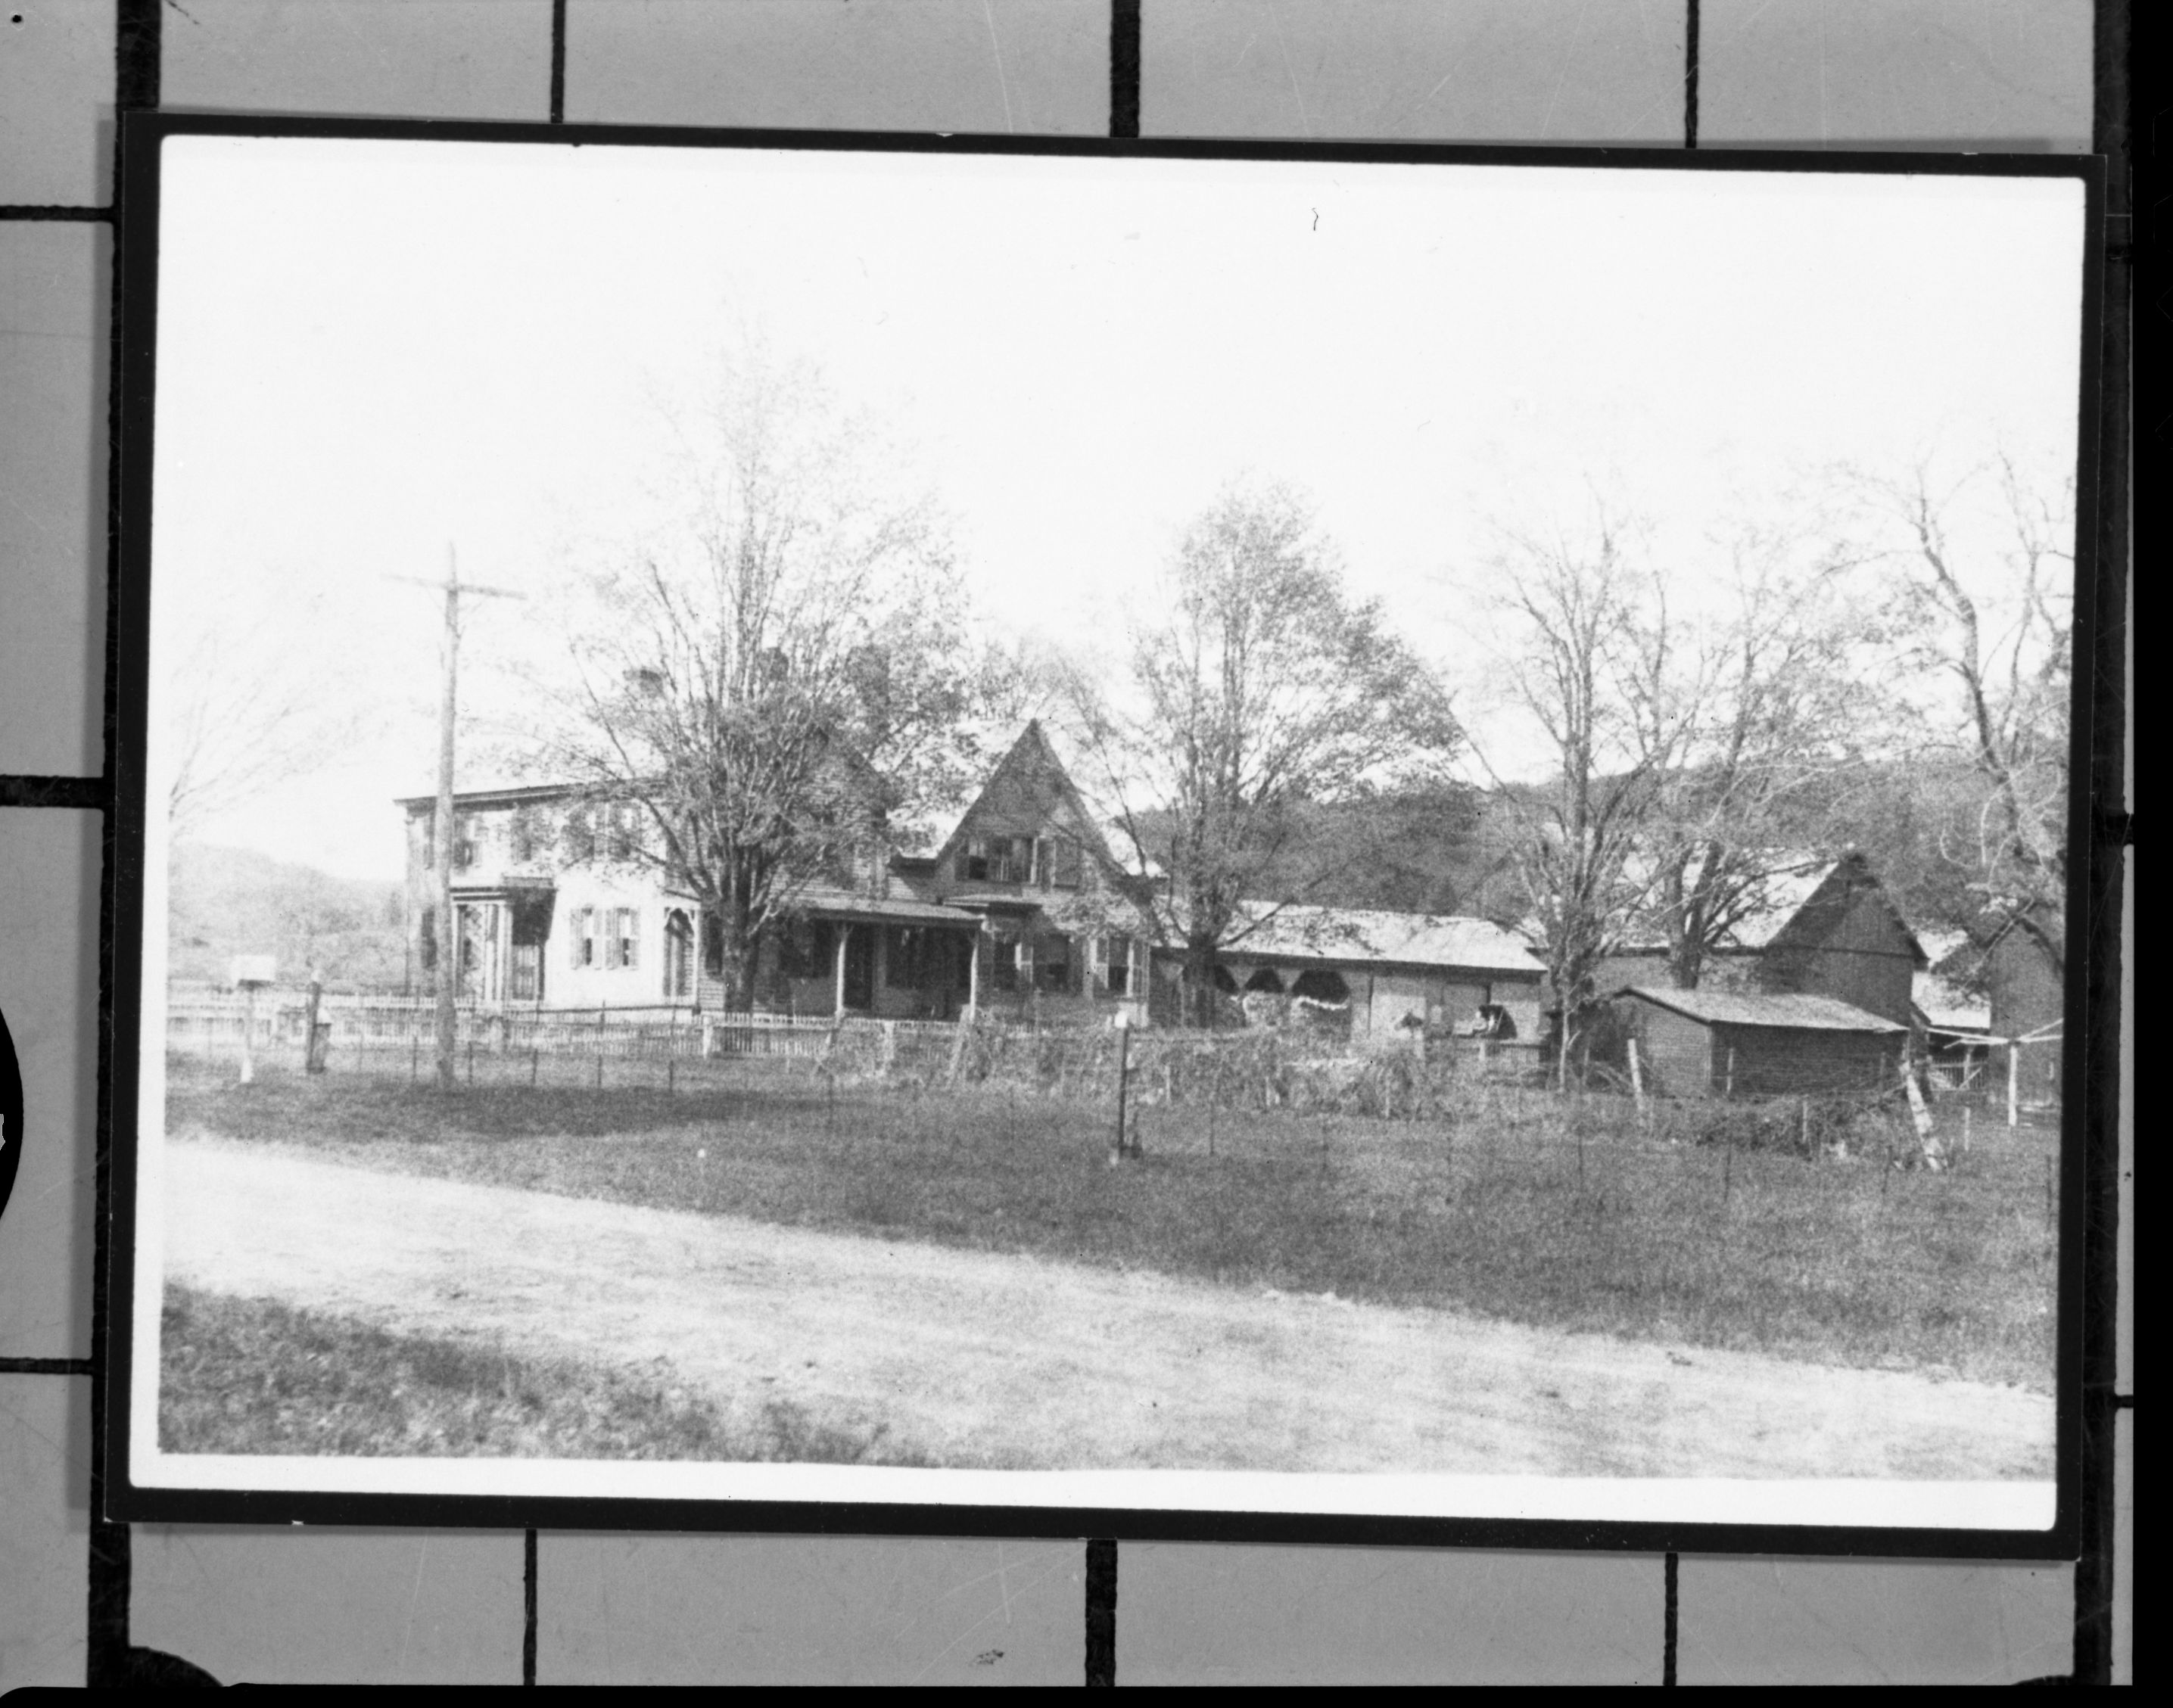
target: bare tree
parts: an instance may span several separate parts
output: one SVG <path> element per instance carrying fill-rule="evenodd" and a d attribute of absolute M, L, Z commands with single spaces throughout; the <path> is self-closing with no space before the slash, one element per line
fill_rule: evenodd
<path fill-rule="evenodd" d="M 1516 638 L 1506 662 L 1510 693 L 1545 735 L 1550 773 L 1536 784 L 1511 784 L 1495 773 L 1496 795 L 1509 826 L 1507 859 L 1562 1010 L 1561 1070 L 1595 999 L 1598 968 L 1618 945 L 1646 894 L 1633 859 L 1674 749 L 1639 723 L 1638 683 L 1665 644 L 1664 620 L 1656 633 L 1649 619 L 1654 582 L 1632 559 L 1636 528 L 1596 499 L 1588 526 L 1577 533 L 1510 533 L 1495 566 L 1512 590 L 1502 600 Z"/>
<path fill-rule="evenodd" d="M 1637 833 L 1636 865 L 1651 886 L 1643 917 L 1665 936 L 1670 978 L 1678 989 L 1696 988 L 1708 956 L 1764 903 L 1777 867 L 1798 838 L 1805 804 L 1863 762 L 1860 737 L 1874 724 L 1879 691 L 1863 666 L 1866 628 L 1840 589 L 1850 560 L 1833 554 L 1799 566 L 1789 532 L 1750 525 L 1725 541 L 1730 561 L 1726 607 L 1702 622 L 1674 612 L 1658 594 L 1638 628 L 1636 661 L 1626 675 L 1639 760 L 1652 781 Z"/>
<path fill-rule="evenodd" d="M 1355 601 L 1344 591 L 1335 555 L 1302 498 L 1281 484 L 1237 481 L 1227 487 L 1184 533 L 1150 617 L 1134 630 L 1129 703 L 1120 710 L 1094 694 L 1082 695 L 1081 742 L 1135 850 L 1162 866 L 1166 880 L 1155 898 L 1165 940 L 1183 944 L 1188 1017 L 1212 1023 L 1217 956 L 1277 918 L 1298 893 L 1260 894 L 1312 804 L 1359 800 L 1380 789 L 1437 779 L 1463 739 L 1442 684 L 1392 632 L 1378 601 Z M 1334 875 L 1318 860 L 1302 887 Z"/>
<path fill-rule="evenodd" d="M 727 359 L 709 413 L 682 433 L 684 522 L 655 548 L 591 579 L 590 608 L 573 634 L 578 717 L 552 744 L 551 759 L 604 813 L 633 813 L 641 824 L 598 841 L 601 854 L 660 869 L 667 883 L 698 902 L 733 1001 L 753 1001 L 759 943 L 824 882 L 880 886 L 888 842 L 910 839 L 918 812 L 956 792 L 979 757 L 964 729 L 978 692 L 979 669 L 941 520 L 929 501 L 889 490 L 883 442 L 866 420 L 844 409 L 816 369 L 749 346 Z"/>
<path fill-rule="evenodd" d="M 2006 454 L 1943 483 L 1924 463 L 1893 479 L 1851 472 L 1848 481 L 1867 505 L 1880 560 L 1901 572 L 1895 639 L 1903 662 L 1947 691 L 1921 709 L 1927 746 L 1963 757 L 1982 784 L 1970 811 L 1941 835 L 1941 852 L 1973 897 L 1980 929 L 2012 924 L 2036 941 L 2057 970 L 2065 967 L 2061 918 L 2066 895 L 2074 517 L 2073 481 L 2033 482 Z"/>
<path fill-rule="evenodd" d="M 309 637 L 321 632 L 318 613 L 310 622 L 276 623 L 267 616 L 251 617 L 230 606 L 203 617 L 194 633 L 181 639 L 160 701 L 160 716 L 172 757 L 167 794 L 168 820 L 175 841 L 185 839 L 207 821 L 321 763 L 358 722 L 336 687 L 337 664 L 309 648 Z"/>

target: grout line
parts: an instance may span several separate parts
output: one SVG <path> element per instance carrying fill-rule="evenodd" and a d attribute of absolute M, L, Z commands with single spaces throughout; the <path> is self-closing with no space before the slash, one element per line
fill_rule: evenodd
<path fill-rule="evenodd" d="M 1685 148 L 1693 151 L 1698 148 L 1700 84 L 1701 0 L 1686 0 L 1685 84 Z"/>
<path fill-rule="evenodd" d="M 0 1357 L 0 1376 L 92 1376 L 94 1372 L 94 1360 L 88 1359 L 18 1357 Z"/>
<path fill-rule="evenodd" d="M 132 1672 L 130 1635 L 132 1533 L 129 1527 L 105 1518 L 105 1353 L 111 1309 L 108 1268 L 112 1183 L 112 1113 L 115 823 L 110 810 L 101 820 L 99 1015 L 94 1167 L 91 1425 L 86 1624 L 86 1682 L 94 1688 L 127 1683 Z M 104 768 L 96 785 L 100 804 L 110 806 L 114 772 L 112 748 L 117 711 L 120 466 L 123 276 L 116 248 L 109 299 L 106 602 L 101 730 Z M 159 103 L 163 0 L 116 0 L 115 113 L 155 110 Z M 117 137 L 113 154 L 112 216 L 118 235 L 123 220 L 122 155 Z"/>
<path fill-rule="evenodd" d="M 1118 1549 L 1113 1539 L 1092 1539 L 1086 1543 L 1085 1603 L 1085 1685 L 1113 1687 L 1115 1683 L 1115 1628 Z"/>
<path fill-rule="evenodd" d="M 2100 444 L 2095 567 L 2093 655 L 2083 664 L 2099 671 L 2099 682 L 2124 686 L 2127 603 L 2134 568 L 2131 519 L 2133 418 L 2131 370 L 2134 264 L 2132 233 L 2133 154 L 2132 11 L 2124 0 L 2097 0 L 2094 8 L 2092 149 L 2106 161 L 2102 213 L 2100 381 L 2094 427 Z M 2072 1681 L 2103 1685 L 2111 1682 L 2114 1603 L 2115 1438 L 2120 1404 L 2117 1384 L 2120 1075 L 2087 1073 L 2079 1133 L 2084 1150 L 2081 1214 L 2068 1219 L 2062 1235 L 2080 1245 L 2084 1322 L 2079 1363 L 2079 1449 L 2081 1463 L 2073 1589 Z M 2096 1005 L 2084 1044 L 2084 1061 L 2116 1059 L 2121 1042 L 2120 939 L 2100 935 L 2089 946 L 2089 989 Z M 2117 919 L 2126 879 L 2124 847 L 2133 837 L 2131 820 L 2115 840 L 2103 822 L 2094 827 L 2088 882 L 2093 924 Z M 2091 705 L 2097 725 L 2089 738 L 2089 787 L 2096 799 L 2118 800 L 2125 762 L 2125 721 L 2106 705 L 2102 686 Z"/>
<path fill-rule="evenodd" d="M 524 1532 L 524 1592 L 525 1621 L 522 1657 L 522 1685 L 529 1687 L 536 1686 L 538 1610 L 538 1532 L 532 1528 Z"/>
<path fill-rule="evenodd" d="M 1671 1551 L 1664 1555 L 1663 1571 L 1663 1686 L 1674 1687 L 1678 1684 L 1679 1613 L 1679 1554 Z"/>
<path fill-rule="evenodd" d="M 564 123 L 564 100 L 567 35 L 567 0 L 553 0 L 551 19 L 551 65 L 548 118 L 551 124 Z"/>
<path fill-rule="evenodd" d="M 0 807 L 47 807 L 102 810 L 109 805 L 109 788 L 104 778 L 76 778 L 9 774 L 0 776 Z"/>
<path fill-rule="evenodd" d="M 1110 137 L 1135 139 L 1140 136 L 1141 25 L 1141 0 L 1111 0 L 1110 51 Z"/>
<path fill-rule="evenodd" d="M 111 223 L 115 215 L 111 207 L 60 205 L 0 204 L 0 221 L 60 223 Z"/>

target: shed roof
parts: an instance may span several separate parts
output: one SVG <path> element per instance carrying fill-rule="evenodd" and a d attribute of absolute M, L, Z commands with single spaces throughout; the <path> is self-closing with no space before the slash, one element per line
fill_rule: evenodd
<path fill-rule="evenodd" d="M 978 927 L 978 916 L 965 910 L 909 897 L 871 897 L 837 886 L 812 883 L 797 891 L 791 898 L 795 910 L 815 919 L 879 921 L 893 924 L 918 924 L 948 925 L 968 929 Z"/>
<path fill-rule="evenodd" d="M 1907 1028 L 1832 997 L 1797 994 L 1769 994 L 1631 986 L 1615 994 L 1638 998 L 1704 1024 L 1778 1029 L 1901 1034 Z"/>
<path fill-rule="evenodd" d="M 1363 962 L 1441 967 L 1538 977 L 1545 969 L 1527 946 L 1510 932 L 1483 919 L 1291 904 L 1277 908 L 1269 902 L 1242 903 L 1240 919 L 1259 924 L 1228 944 L 1228 956 L 1341 962 Z"/>

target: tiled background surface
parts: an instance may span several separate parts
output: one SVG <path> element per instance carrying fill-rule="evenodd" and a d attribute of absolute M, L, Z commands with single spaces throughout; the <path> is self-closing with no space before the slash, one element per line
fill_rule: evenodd
<path fill-rule="evenodd" d="M 545 1535 L 538 1549 L 538 1681 L 849 1680 L 1076 1681 L 1081 1665 L 1082 1549 L 1075 1544 Z M 1685 4 L 1657 0 L 1144 0 L 1143 132 L 1672 144 L 1681 141 Z M 1133 1546 L 1121 1554 L 1117 1668 L 1124 1681 L 1658 1679 L 1663 1565 L 1653 1557 Z M 1108 120 L 1108 6 L 1096 0 L 574 0 L 565 23 L 564 114 L 572 121 L 1101 132 Z M 0 220 L 0 774 L 89 778 L 101 771 L 108 229 L 100 224 Z M 1700 114 L 1704 143 L 2084 151 L 2089 146 L 2091 8 L 2085 0 L 1702 0 Z M 525 1622 L 520 1535 L 148 1528 L 133 1536 L 132 1641 L 189 1658 L 224 1680 L 518 1680 Z M 87 1351 L 99 817 L 57 807 L 0 809 L 0 999 L 23 1059 L 30 1124 L 21 1184 L 0 1228 L 0 1359 L 79 1358 Z M 1685 1559 L 1680 1574 L 1681 1680 L 2004 1680 L 2065 1672 L 2071 1664 L 2072 1570 L 1998 1565 Z M 163 10 L 162 100 L 170 106 L 404 116 L 547 117 L 553 39 L 550 0 L 191 0 Z M 81 1375 L 0 1374 L 0 1686 L 82 1681 L 85 1665 L 89 1383 Z M 109 202 L 116 13 L 114 0 L 17 0 L 0 10 L 0 204 L 95 206 Z M 2121 1547 L 2132 1557 L 2133 1468 L 2122 1473 Z M 2122 1464 L 2132 1467 L 2133 1414 L 2122 1417 Z"/>

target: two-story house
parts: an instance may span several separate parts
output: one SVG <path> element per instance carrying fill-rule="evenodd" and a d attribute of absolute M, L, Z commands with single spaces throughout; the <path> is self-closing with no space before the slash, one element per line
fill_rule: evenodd
<path fill-rule="evenodd" d="M 884 854 L 854 883 L 810 881 L 792 897 L 790 919 L 763 943 L 755 980 L 758 1003 L 785 1012 L 951 1020 L 964 1010 L 1076 1017 L 1126 1009 L 1142 1020 L 1151 928 L 1077 791 L 1038 724 L 1029 724 L 932 855 Z M 720 945 L 693 897 L 674 892 L 639 854 L 644 827 L 637 808 L 592 806 L 566 786 L 467 790 L 456 799 L 452 892 L 461 995 L 484 1005 L 525 1004 L 559 1007 L 726 1006 Z M 435 988 L 435 797 L 407 797 L 409 913 L 425 988 Z"/>

